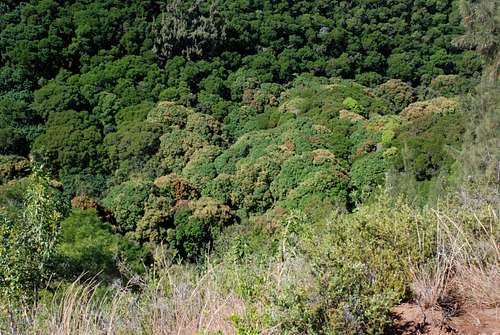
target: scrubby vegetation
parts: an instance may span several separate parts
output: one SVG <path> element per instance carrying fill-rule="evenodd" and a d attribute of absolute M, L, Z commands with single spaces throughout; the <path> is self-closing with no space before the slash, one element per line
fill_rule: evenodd
<path fill-rule="evenodd" d="M 402 301 L 415 301 L 423 308 L 439 308 L 452 316 L 459 306 L 499 307 L 500 275 L 498 246 L 500 238 L 499 123 L 499 5 L 497 1 L 313 1 L 115 1 L 8 1 L 0 5 L 0 229 L 0 333 L 23 334 L 383 334 L 392 326 L 391 308 Z"/>

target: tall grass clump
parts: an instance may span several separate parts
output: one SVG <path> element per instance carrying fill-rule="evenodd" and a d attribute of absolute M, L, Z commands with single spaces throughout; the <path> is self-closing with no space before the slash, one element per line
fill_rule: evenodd
<path fill-rule="evenodd" d="M 500 304 L 500 254 L 499 250 L 500 230 L 500 222 L 496 211 L 490 206 L 484 206 L 473 211 L 453 204 L 447 204 L 431 211 L 435 221 L 436 237 L 435 251 L 432 257 L 424 264 L 416 267 L 413 271 L 413 282 L 412 286 L 416 296 L 416 301 L 424 308 L 440 308 L 452 315 L 459 312 L 461 308 L 470 307 L 497 308 Z"/>
<path fill-rule="evenodd" d="M 211 267 L 202 274 L 189 267 L 176 265 L 168 262 L 162 262 L 147 275 L 135 278 L 125 285 L 116 284 L 110 287 L 102 286 L 94 282 L 81 283 L 77 281 L 71 284 L 59 287 L 54 294 L 48 295 L 23 313 L 16 321 L 16 328 L 7 329 L 4 324 L 0 324 L 0 329 L 6 333 L 25 334 L 52 334 L 56 335 L 91 334 L 211 334 L 233 334 L 234 332 L 229 316 L 244 312 L 244 304 L 233 292 L 221 292 L 219 283 L 221 272 Z"/>

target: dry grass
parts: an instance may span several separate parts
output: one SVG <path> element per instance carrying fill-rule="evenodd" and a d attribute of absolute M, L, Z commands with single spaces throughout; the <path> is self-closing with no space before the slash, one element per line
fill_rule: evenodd
<path fill-rule="evenodd" d="M 106 286 L 93 282 L 82 283 L 80 279 L 69 285 L 61 285 L 51 298 L 42 297 L 35 306 L 26 307 L 24 312 L 16 311 L 7 323 L 0 317 L 0 334 L 43 334 L 66 335 L 121 334 L 197 334 L 201 335 L 236 334 L 238 328 L 251 329 L 263 334 L 280 334 L 281 319 L 287 318 L 286 311 L 273 303 L 277 296 L 285 295 L 294 287 L 305 288 L 312 285 L 311 272 L 305 260 L 295 254 L 296 235 L 289 234 L 287 230 L 280 245 L 279 256 L 257 261 L 252 256 L 242 263 L 231 258 L 232 252 L 215 264 L 209 259 L 205 260 L 203 270 L 187 264 L 173 264 L 159 251 L 155 257 L 155 264 L 148 275 L 135 277 L 126 285 L 116 284 Z M 272 324 L 261 319 L 264 314 L 275 320 Z"/>
<path fill-rule="evenodd" d="M 413 288 L 419 305 L 424 308 L 440 307 L 451 314 L 466 306 L 472 306 L 482 308 L 493 308 L 500 307 L 500 267 L 499 234 L 500 222 L 494 209 L 490 207 L 473 210 L 468 209 L 452 210 L 434 210 L 437 238 L 435 258 L 425 266 L 416 267 L 413 272 Z"/>
<path fill-rule="evenodd" d="M 15 332 L 13 328 L 7 333 L 64 335 L 121 334 L 206 334 L 210 333 L 231 334 L 235 333 L 230 317 L 244 313 L 244 303 L 232 292 L 222 292 L 219 288 L 220 274 L 216 268 L 211 268 L 201 277 L 197 276 L 194 271 L 175 265 L 169 265 L 156 270 L 156 277 L 139 278 L 124 286 L 116 286 L 111 289 L 101 288 L 97 283 L 88 283 L 84 284 L 74 283 L 68 287 L 61 289 L 61 294 L 48 303 L 41 303 L 33 308 L 19 325 Z M 133 293 L 136 289 L 141 293 Z"/>

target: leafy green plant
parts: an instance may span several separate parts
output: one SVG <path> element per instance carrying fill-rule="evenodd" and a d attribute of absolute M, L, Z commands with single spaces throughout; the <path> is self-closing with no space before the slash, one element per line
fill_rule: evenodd
<path fill-rule="evenodd" d="M 55 253 L 58 260 L 56 269 L 59 276 L 66 280 L 75 280 L 82 277 L 89 278 L 97 278 L 108 281 L 120 276 L 120 266 L 128 266 L 131 271 L 139 273 L 143 271 L 143 267 L 146 262 L 146 252 L 138 245 L 122 236 L 112 232 L 112 227 L 107 223 L 102 222 L 95 209 L 75 209 L 68 218 L 61 222 L 60 234 Z"/>
<path fill-rule="evenodd" d="M 391 79 L 386 82 L 380 85 L 376 88 L 376 92 L 384 101 L 388 105 L 387 107 L 388 113 L 392 114 L 396 114 L 400 113 L 403 109 L 411 103 L 415 101 L 415 90 L 410 84 L 406 83 L 399 79 Z"/>
<path fill-rule="evenodd" d="M 1 298 L 10 301 L 18 299 L 32 299 L 41 287 L 45 284 L 52 273 L 52 268 L 56 247 L 56 243 L 60 230 L 60 224 L 66 214 L 68 207 L 59 190 L 50 187 L 50 180 L 40 171 L 35 171 L 30 175 L 28 184 L 24 194 L 24 202 L 17 212 L 10 214 L 3 209 L 0 212 L 0 230 L 3 237 L 0 247 L 0 290 Z"/>
<path fill-rule="evenodd" d="M 354 334 L 361 332 L 381 334 L 386 326 L 390 324 L 390 307 L 400 299 L 409 295 L 408 279 L 411 275 L 410 266 L 424 260 L 432 251 L 432 225 L 428 217 L 416 212 L 401 200 L 393 201 L 385 196 L 370 205 L 360 207 L 358 211 L 352 214 L 335 214 L 325 221 L 321 221 L 306 228 L 306 238 L 301 238 L 300 247 L 308 258 L 316 285 L 310 292 L 304 292 L 303 299 L 309 307 L 305 310 L 322 317 L 320 327 L 324 331 Z M 425 245 L 419 245 L 419 234 L 429 234 Z"/>
<path fill-rule="evenodd" d="M 353 98 L 349 97 L 348 97 L 341 103 L 345 106 L 351 111 L 362 115 L 364 114 L 364 111 L 360 104 Z"/>
<path fill-rule="evenodd" d="M 138 222 L 144 213 L 144 205 L 152 186 L 151 182 L 140 178 L 136 178 L 124 182 L 111 188 L 110 189 L 103 200 L 103 205 L 110 209 L 112 211 L 114 219 L 116 220 L 117 230 L 122 233 L 134 231 Z"/>
<path fill-rule="evenodd" d="M 95 172 L 102 171 L 103 167 L 102 133 L 95 122 L 93 122 L 89 114 L 85 112 L 66 111 L 64 112 L 53 112 L 49 114 L 46 131 L 35 140 L 32 153 L 37 162 L 41 164 L 46 164 L 56 172 L 61 170 L 67 173 L 76 173 L 86 169 L 90 169 Z"/>
<path fill-rule="evenodd" d="M 225 205 L 221 204 L 215 200 L 210 198 L 200 198 L 200 199 L 185 206 L 176 208 L 173 218 L 173 226 L 171 230 L 167 232 L 168 238 L 168 242 L 173 246 L 180 257 L 189 260 L 194 260 L 200 257 L 209 250 L 210 244 L 220 233 L 223 227 L 231 222 L 232 216 L 230 209 Z"/>
<path fill-rule="evenodd" d="M 367 154 L 356 160 L 353 163 L 350 174 L 351 177 L 350 182 L 352 188 L 351 197 L 354 201 L 363 201 L 368 199 L 372 192 L 376 190 L 378 186 L 382 186 L 385 180 L 385 173 L 387 168 L 387 164 L 385 160 L 382 152 L 373 152 Z"/>

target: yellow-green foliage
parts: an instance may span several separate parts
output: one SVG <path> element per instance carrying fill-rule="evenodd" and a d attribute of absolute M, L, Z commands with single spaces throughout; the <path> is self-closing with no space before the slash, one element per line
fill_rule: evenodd
<path fill-rule="evenodd" d="M 349 109 L 349 110 L 358 114 L 364 114 L 364 110 L 357 100 L 356 100 L 351 97 L 347 97 L 347 98 L 343 100 L 342 104 Z"/>
<path fill-rule="evenodd" d="M 160 139 L 160 146 L 158 155 L 162 161 L 160 163 L 163 169 L 170 172 L 180 172 L 190 159 L 191 156 L 198 150 L 210 144 L 202 135 L 190 132 L 184 129 L 172 129 L 171 131 L 164 134 Z"/>
<path fill-rule="evenodd" d="M 403 121 L 413 121 L 426 116 L 437 114 L 445 114 L 452 113 L 458 110 L 459 104 L 456 100 L 448 98 L 443 97 L 439 97 L 430 100 L 418 102 L 411 104 L 402 111 L 400 115 Z"/>
<path fill-rule="evenodd" d="M 333 119 L 339 116 L 339 112 L 346 109 L 366 117 L 370 113 L 382 113 L 380 108 L 383 108 L 382 100 L 370 93 L 367 88 L 352 81 L 333 78 L 329 80 L 303 76 L 296 79 L 295 84 L 292 88 L 282 93 L 280 100 L 282 102 L 279 108 L 282 112 L 290 112 L 298 116 L 306 116 L 312 119 L 315 123 L 326 124 Z"/>
<path fill-rule="evenodd" d="M 185 166 L 182 171 L 182 175 L 186 176 L 191 183 L 197 188 L 201 190 L 208 182 L 217 176 L 217 171 L 215 167 L 214 160 L 218 156 L 222 153 L 222 149 L 219 147 L 210 145 L 202 148 L 193 153 L 189 161 Z"/>
<path fill-rule="evenodd" d="M 121 263 L 125 263 L 135 272 L 144 272 L 146 253 L 138 243 L 134 243 L 123 236 L 112 232 L 112 226 L 108 223 L 102 222 L 96 210 L 92 209 L 75 209 L 61 224 L 61 228 L 56 249 L 56 257 L 57 261 L 56 268 L 59 276 L 66 280 L 72 281 L 81 276 L 95 278 L 98 273 L 99 280 L 110 281 L 120 275 L 119 268 Z"/>
<path fill-rule="evenodd" d="M 402 200 L 393 200 L 382 194 L 376 202 L 362 206 L 352 214 L 335 214 L 330 218 L 313 226 L 309 232 L 309 239 L 305 240 L 304 247 L 320 264 L 327 265 L 321 262 L 331 262 L 331 264 L 349 264 L 354 267 L 360 266 L 370 278 L 371 284 L 366 289 L 377 291 L 393 290 L 401 299 L 409 294 L 407 285 L 410 274 L 409 269 L 410 264 L 415 264 L 421 261 L 432 252 L 431 245 L 435 227 L 428 211 L 420 212 Z M 336 272 L 325 267 L 333 276 Z"/>
<path fill-rule="evenodd" d="M 19 207 L 8 208 L 0 207 L 0 234 L 2 238 L 0 245 L 0 299 L 4 302 L 11 302 L 19 299 L 28 301 L 34 297 L 33 293 L 45 285 L 51 275 L 53 258 L 60 224 L 68 208 L 67 203 L 59 191 L 51 186 L 50 179 L 37 170 L 27 178 L 27 183 L 20 186 L 23 187 L 22 202 Z"/>
<path fill-rule="evenodd" d="M 169 223 L 174 212 L 173 207 L 175 202 L 171 196 L 167 195 L 155 196 L 151 195 L 146 201 L 144 207 L 144 213 L 141 219 L 138 221 L 137 226 L 133 235 L 137 241 L 157 243 L 161 243 L 167 236 L 167 229 L 169 229 Z"/>
<path fill-rule="evenodd" d="M 160 144 L 156 157 L 159 161 L 160 169 L 163 173 L 168 172 L 173 172 L 180 173 L 189 162 L 192 161 L 191 165 L 200 164 L 194 162 L 201 159 L 192 156 L 205 155 L 201 153 L 211 151 L 215 153 L 209 154 L 208 163 L 217 155 L 218 151 L 215 147 L 204 149 L 206 147 L 219 145 L 225 142 L 222 136 L 222 125 L 212 116 L 205 114 L 195 112 L 191 109 L 167 101 L 159 102 L 155 108 L 151 110 L 148 116 L 148 121 L 155 124 L 159 124 L 167 128 L 160 138 Z M 192 165 L 187 171 L 194 169 Z"/>
<path fill-rule="evenodd" d="M 147 120 L 151 122 L 159 123 L 163 123 L 168 126 L 174 126 L 183 127 L 185 124 L 188 115 L 194 111 L 185 107 L 181 105 L 168 101 L 160 101 L 155 108 L 151 109 L 148 115 Z"/>

